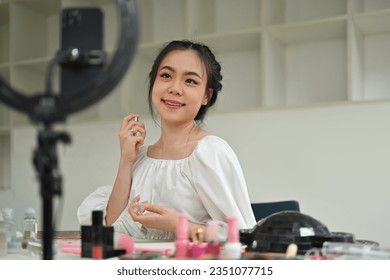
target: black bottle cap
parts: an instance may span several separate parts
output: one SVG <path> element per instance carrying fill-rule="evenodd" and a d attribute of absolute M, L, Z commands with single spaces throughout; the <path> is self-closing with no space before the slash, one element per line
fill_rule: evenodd
<path fill-rule="evenodd" d="M 99 210 L 94 210 L 92 213 L 92 225 L 96 226 L 103 225 L 103 211 Z"/>

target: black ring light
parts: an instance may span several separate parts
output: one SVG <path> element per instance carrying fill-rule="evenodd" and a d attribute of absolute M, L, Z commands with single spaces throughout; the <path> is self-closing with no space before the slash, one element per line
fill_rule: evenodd
<path fill-rule="evenodd" d="M 91 85 L 79 91 L 78 93 L 66 96 L 56 96 L 44 94 L 43 95 L 27 96 L 13 89 L 0 78 L 0 100 L 17 110 L 26 113 L 35 121 L 47 123 L 59 121 L 66 116 L 79 111 L 99 101 L 107 95 L 121 80 L 125 74 L 135 54 L 138 40 L 138 16 L 135 1 L 129 0 L 115 0 L 120 18 L 121 33 L 116 51 L 109 66 L 100 73 L 99 78 L 94 81 Z M 77 98 L 72 97 L 77 96 Z"/>
<path fill-rule="evenodd" d="M 62 192 L 61 188 L 62 178 L 59 171 L 56 149 L 57 142 L 70 143 L 71 137 L 65 132 L 59 132 L 52 130 L 52 124 L 56 122 L 64 122 L 67 116 L 94 104 L 104 98 L 119 83 L 126 73 L 136 52 L 138 41 L 138 15 L 135 0 L 115 0 L 117 8 L 117 13 L 120 19 L 120 34 L 116 50 L 109 65 L 103 69 L 89 85 L 70 95 L 53 95 L 51 91 L 51 77 L 54 67 L 59 65 L 64 58 L 73 59 L 72 55 L 79 55 L 79 50 L 72 49 L 60 51 L 50 63 L 47 71 L 46 92 L 32 96 L 27 96 L 15 90 L 0 77 L 0 100 L 17 110 L 27 114 L 33 122 L 45 124 L 38 134 L 38 146 L 33 153 L 33 162 L 41 184 L 41 194 L 43 201 L 43 259 L 52 259 L 53 251 L 52 244 L 54 228 L 53 223 L 53 206 L 52 199 L 54 195 L 60 196 Z"/>

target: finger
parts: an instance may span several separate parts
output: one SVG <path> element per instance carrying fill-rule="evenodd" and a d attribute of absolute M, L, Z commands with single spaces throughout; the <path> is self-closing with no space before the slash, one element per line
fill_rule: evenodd
<path fill-rule="evenodd" d="M 131 132 L 133 136 L 142 137 L 140 138 L 145 138 L 146 134 L 146 130 L 141 126 L 134 126 L 130 129 L 130 133 Z"/>
<path fill-rule="evenodd" d="M 137 195 L 131 202 L 129 208 L 128 206 L 128 211 L 131 217 L 134 219 L 138 216 L 136 212 L 137 208 L 136 209 L 136 204 L 139 203 L 140 199 L 140 195 Z"/>
<path fill-rule="evenodd" d="M 135 120 L 133 119 L 137 117 L 138 118 L 139 118 L 139 114 L 131 114 L 127 115 L 127 116 L 123 118 L 121 127 L 122 129 L 126 127 L 132 120 Z"/>
<path fill-rule="evenodd" d="M 130 206 L 130 207 L 134 207 L 136 203 L 140 201 L 140 195 L 138 195 L 133 198 L 135 199 L 132 199 Z"/>
<path fill-rule="evenodd" d="M 131 114 L 126 116 L 122 119 L 121 129 L 122 128 L 126 127 L 129 122 L 134 116 L 135 115 Z"/>
<path fill-rule="evenodd" d="M 142 122 L 136 122 L 132 120 L 123 128 L 123 131 L 129 131 L 130 135 L 133 136 L 137 136 L 137 137 L 141 136 L 145 136 L 146 133 L 145 126 Z"/>
<path fill-rule="evenodd" d="M 198 242 L 196 234 L 194 231 L 191 231 L 190 236 L 192 242 L 197 243 Z"/>
<path fill-rule="evenodd" d="M 150 212 L 158 214 L 162 214 L 163 212 L 163 208 L 161 207 L 148 202 L 144 202 L 143 205 L 145 210 Z"/>

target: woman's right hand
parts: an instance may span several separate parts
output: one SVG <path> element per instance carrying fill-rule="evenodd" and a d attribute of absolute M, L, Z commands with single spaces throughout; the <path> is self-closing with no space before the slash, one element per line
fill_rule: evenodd
<path fill-rule="evenodd" d="M 138 153 L 139 149 L 143 144 L 146 136 L 146 132 L 145 127 L 143 123 L 133 119 L 140 116 L 137 114 L 131 114 L 123 118 L 119 135 L 120 143 L 120 151 L 121 161 L 125 161 L 133 163 Z"/>

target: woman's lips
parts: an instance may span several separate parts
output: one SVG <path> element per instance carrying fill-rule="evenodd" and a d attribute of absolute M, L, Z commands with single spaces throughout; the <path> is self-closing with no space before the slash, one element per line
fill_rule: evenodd
<path fill-rule="evenodd" d="M 173 109 L 178 109 L 182 107 L 183 106 L 184 106 L 186 105 L 182 103 L 174 100 L 165 100 L 163 99 L 162 101 L 166 107 Z"/>

